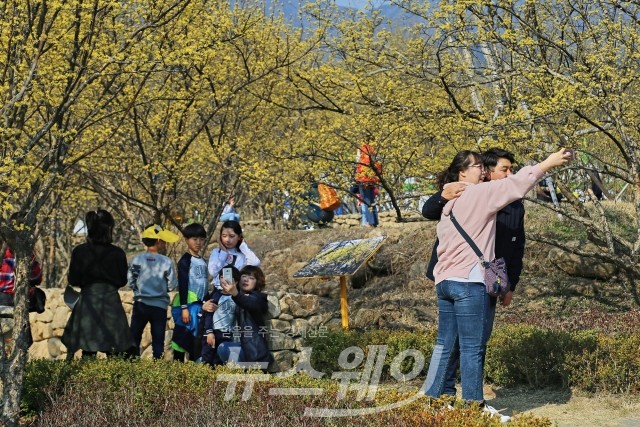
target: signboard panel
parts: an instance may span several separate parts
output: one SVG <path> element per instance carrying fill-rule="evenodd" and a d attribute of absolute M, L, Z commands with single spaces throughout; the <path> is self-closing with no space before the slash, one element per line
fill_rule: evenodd
<path fill-rule="evenodd" d="M 383 236 L 373 238 L 334 242 L 325 245 L 317 255 L 313 258 L 301 269 L 293 275 L 293 278 L 327 277 L 352 275 L 370 258 L 371 258 L 380 247 L 384 238 Z"/>

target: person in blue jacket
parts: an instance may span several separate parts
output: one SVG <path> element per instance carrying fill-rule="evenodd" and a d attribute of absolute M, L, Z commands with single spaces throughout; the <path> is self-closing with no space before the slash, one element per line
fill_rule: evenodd
<path fill-rule="evenodd" d="M 522 271 L 525 243 L 524 218 L 525 212 L 522 200 L 516 200 L 497 213 L 496 222 L 495 257 L 505 259 L 510 286 L 510 292 L 503 296 L 501 302 L 504 307 L 509 305 Z M 487 171 L 486 180 L 505 179 L 513 173 L 513 165 L 515 161 L 513 154 L 505 150 L 497 148 L 491 148 L 482 154 L 483 163 Z M 464 185 L 450 187 L 431 196 L 422 207 L 422 214 L 426 219 L 439 220 L 445 204 L 450 200 L 459 196 L 464 189 Z M 452 356 L 452 361 L 447 372 L 447 376 L 444 393 L 450 395 L 456 395 L 455 383 L 456 373 L 459 363 L 459 354 L 458 357 Z M 433 271 L 438 259 L 437 254 L 438 239 L 433 247 L 431 256 L 427 270 L 427 277 L 434 281 Z M 491 334 L 497 298 L 492 298 L 492 306 L 490 324 L 488 333 Z"/>

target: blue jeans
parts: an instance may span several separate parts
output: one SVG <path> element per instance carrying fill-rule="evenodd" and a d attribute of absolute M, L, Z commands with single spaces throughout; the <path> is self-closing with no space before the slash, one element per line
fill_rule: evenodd
<path fill-rule="evenodd" d="M 373 186 L 358 184 L 359 188 L 359 194 L 362 201 L 361 207 L 363 218 L 363 225 L 369 225 L 377 227 L 378 223 L 378 211 L 377 206 L 372 206 L 375 201 L 375 187 Z"/>
<path fill-rule="evenodd" d="M 448 372 L 455 357 L 456 344 L 459 343 L 460 355 L 460 365 L 462 385 L 462 399 L 472 401 L 483 401 L 483 375 L 484 355 L 488 339 L 489 323 L 494 318 L 490 314 L 491 297 L 486 293 L 484 284 L 444 280 L 436 286 L 438 301 L 438 336 L 433 352 L 425 385 L 427 387 L 425 394 L 432 397 L 439 397 L 444 393 Z"/>
<path fill-rule="evenodd" d="M 229 341 L 221 343 L 218 347 L 217 352 L 218 356 L 223 363 L 227 363 L 229 360 L 232 351 L 237 352 L 238 356 L 237 358 L 237 362 L 243 362 L 244 360 L 241 344 L 238 342 Z"/>
<path fill-rule="evenodd" d="M 140 345 L 143 332 L 147 323 L 151 323 L 152 350 L 154 360 L 161 358 L 164 351 L 165 332 L 167 320 L 167 310 L 157 307 L 145 304 L 137 300 L 133 305 L 130 328 L 132 337 L 137 350 L 137 354 L 140 355 Z"/>
<path fill-rule="evenodd" d="M 460 363 L 460 349 L 458 340 L 456 340 L 452 354 L 450 359 L 450 363 L 447 369 L 443 394 L 454 396 L 456 395 L 456 390 L 455 386 L 456 380 L 456 373 Z M 493 297 L 490 297 L 490 304 L 488 313 L 487 324 L 486 337 L 485 344 L 490 338 L 494 322 L 496 308 L 497 298 Z M 483 367 L 486 354 L 486 347 L 483 356 Z"/>

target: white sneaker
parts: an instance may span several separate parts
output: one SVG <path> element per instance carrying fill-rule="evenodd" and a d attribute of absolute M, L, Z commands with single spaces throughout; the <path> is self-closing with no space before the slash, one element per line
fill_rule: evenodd
<path fill-rule="evenodd" d="M 502 423 L 506 423 L 510 421 L 511 417 L 506 415 L 502 415 L 498 410 L 487 404 L 485 404 L 483 411 L 491 417 L 497 416 L 500 417 L 500 422 Z"/>

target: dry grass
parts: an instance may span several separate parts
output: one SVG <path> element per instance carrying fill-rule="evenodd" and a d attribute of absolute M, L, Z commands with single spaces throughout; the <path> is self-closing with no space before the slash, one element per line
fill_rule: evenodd
<path fill-rule="evenodd" d="M 606 395 L 591 396 L 577 395 L 568 390 L 534 390 L 526 388 L 516 388 L 512 389 L 496 389 L 496 398 L 490 401 L 491 405 L 497 408 L 506 407 L 516 412 L 524 412 L 548 418 L 555 422 L 560 427 L 625 427 L 640 426 L 640 398 L 636 396 Z"/>

